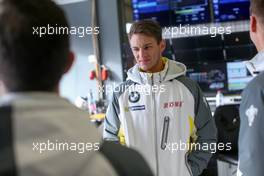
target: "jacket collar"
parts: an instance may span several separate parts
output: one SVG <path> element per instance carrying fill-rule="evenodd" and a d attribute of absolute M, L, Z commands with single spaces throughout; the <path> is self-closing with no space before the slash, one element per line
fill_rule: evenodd
<path fill-rule="evenodd" d="M 245 61 L 245 64 L 247 68 L 253 77 L 254 76 L 259 75 L 257 74 L 263 71 L 264 71 L 264 50 L 262 51 L 261 51 L 255 56 L 250 60 L 249 61 Z"/>
<path fill-rule="evenodd" d="M 139 72 L 142 82 L 146 84 L 150 84 L 161 83 L 165 79 L 168 69 L 168 61 L 165 61 L 165 64 L 163 70 L 159 72 L 153 73 L 142 72 L 142 71 Z"/>

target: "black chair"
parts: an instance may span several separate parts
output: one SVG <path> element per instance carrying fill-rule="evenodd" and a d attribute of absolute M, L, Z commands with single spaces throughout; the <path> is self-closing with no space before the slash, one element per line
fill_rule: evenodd
<path fill-rule="evenodd" d="M 218 144 L 222 143 L 226 146 L 229 142 L 229 146 L 231 146 L 231 150 L 218 150 L 216 154 L 217 165 L 218 171 L 219 174 L 224 175 L 223 173 L 230 173 L 227 175 L 236 175 L 236 170 L 238 162 L 238 139 L 240 122 L 239 111 L 239 107 L 238 103 L 233 105 L 225 105 L 217 107 L 214 114 L 214 117 L 217 129 L 218 135 Z"/>
<path fill-rule="evenodd" d="M 239 112 L 239 105 L 235 104 L 236 105 L 225 105 L 217 107 L 214 114 L 214 117 L 217 129 L 218 135 L 218 143 L 225 143 L 223 144 L 231 143 L 231 150 L 228 150 L 218 151 L 218 154 L 237 155 L 238 153 L 238 143 L 239 127 L 240 123 Z"/>
<path fill-rule="evenodd" d="M 225 146 L 228 143 L 232 143 L 228 146 L 231 146 L 231 150 L 218 150 L 216 154 L 213 155 L 208 165 L 207 170 L 206 168 L 201 176 L 217 176 L 218 174 L 218 166 L 217 161 L 220 161 L 226 163 L 230 165 L 237 166 L 238 158 L 238 138 L 240 121 L 239 114 L 239 105 L 235 104 L 233 105 L 225 105 L 217 107 L 214 113 L 214 119 L 216 124 L 218 136 L 218 144 L 222 142 Z M 232 175 L 234 175 L 235 170 L 233 168 Z"/>

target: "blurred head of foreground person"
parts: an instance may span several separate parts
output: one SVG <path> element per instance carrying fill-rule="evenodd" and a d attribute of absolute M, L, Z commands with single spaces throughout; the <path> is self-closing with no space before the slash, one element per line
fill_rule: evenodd
<path fill-rule="evenodd" d="M 73 62 L 73 55 L 69 50 L 69 34 L 38 35 L 40 28 L 49 27 L 58 27 L 69 28 L 63 12 L 52 0 L 0 0 L 0 79 L 6 93 L 0 99 L 0 176 L 31 175 L 62 175 L 66 176 L 81 175 L 99 175 L 103 176 L 108 175 L 152 175 L 149 168 L 139 154 L 134 151 L 113 144 L 103 143 L 98 131 L 89 121 L 89 118 L 86 113 L 76 108 L 65 99 L 58 96 L 58 85 L 62 75 L 69 70 Z M 129 161 L 125 158 L 128 157 Z"/>
<path fill-rule="evenodd" d="M 258 51 L 258 53 L 250 60 L 245 62 L 248 69 L 253 76 L 254 77 L 242 92 L 242 100 L 240 104 L 240 125 L 238 145 L 239 151 L 238 156 L 239 160 L 237 176 L 253 176 L 264 175 L 264 168 L 262 163 L 264 162 L 264 158 L 262 154 L 263 150 L 264 138 L 264 133 L 263 128 L 264 120 L 263 116 L 264 112 L 264 49 L 264 0 L 250 0 L 250 9 L 251 13 L 250 20 L 250 36 Z"/>

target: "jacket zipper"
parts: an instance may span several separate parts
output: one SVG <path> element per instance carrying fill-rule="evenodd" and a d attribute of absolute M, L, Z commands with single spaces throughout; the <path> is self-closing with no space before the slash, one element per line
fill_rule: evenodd
<path fill-rule="evenodd" d="M 168 134 L 170 120 L 171 119 L 167 116 L 164 117 L 163 127 L 162 136 L 161 145 L 161 149 L 165 150 L 167 144 Z"/>
<path fill-rule="evenodd" d="M 156 108 L 155 95 L 153 91 L 151 91 L 152 93 L 153 104 L 154 110 L 154 132 L 155 136 L 154 138 L 156 146 L 155 144 L 156 163 L 156 166 L 157 176 L 159 176 L 159 162 L 158 153 L 158 149 L 157 145 L 158 147 L 157 132 L 157 125 L 156 112 Z M 155 85 L 154 84 L 154 79 L 152 74 L 151 79 L 151 86 Z"/>

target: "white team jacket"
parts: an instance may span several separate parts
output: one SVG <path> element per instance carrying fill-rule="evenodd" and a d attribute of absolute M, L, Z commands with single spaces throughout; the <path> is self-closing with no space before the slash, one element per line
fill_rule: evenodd
<path fill-rule="evenodd" d="M 137 149 L 147 160 L 155 175 L 164 176 L 182 176 L 199 175 L 206 166 L 211 156 L 210 150 L 201 150 L 197 149 L 191 151 L 188 145 L 191 142 L 202 144 L 208 144 L 216 142 L 216 128 L 207 103 L 203 96 L 201 91 L 197 84 L 193 81 L 184 76 L 186 69 L 184 64 L 163 58 L 166 62 L 164 70 L 160 72 L 151 74 L 139 71 L 138 65 L 136 65 L 128 71 L 128 79 L 118 87 L 113 94 L 112 100 L 108 108 L 104 126 L 104 138 L 107 140 L 117 141 L 120 130 L 124 132 L 125 144 L 130 147 Z"/>

